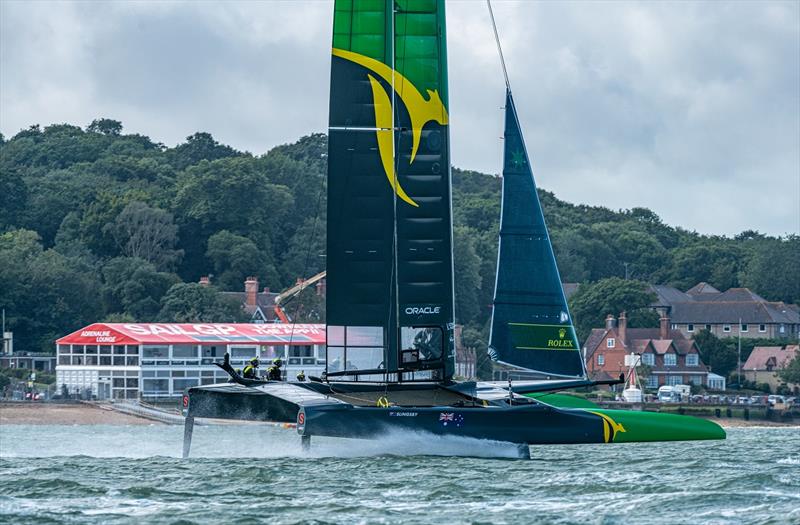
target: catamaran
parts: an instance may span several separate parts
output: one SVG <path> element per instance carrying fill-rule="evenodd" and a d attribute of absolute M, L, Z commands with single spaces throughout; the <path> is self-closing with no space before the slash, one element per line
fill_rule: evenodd
<path fill-rule="evenodd" d="M 219 365 L 230 373 L 231 382 L 190 388 L 185 397 L 184 456 L 188 456 L 195 417 L 268 421 L 294 425 L 307 446 L 313 436 L 376 438 L 393 431 L 415 431 L 515 443 L 521 457 L 528 457 L 530 444 L 564 444 L 725 438 L 724 430 L 712 422 L 690 417 L 655 413 L 602 409 L 590 404 L 567 406 L 555 391 L 624 381 L 595 382 L 588 379 L 560 279 L 507 76 L 501 222 L 496 283 L 488 353 L 491 358 L 514 369 L 537 373 L 541 380 L 509 382 L 455 382 L 453 251 L 448 89 L 444 0 L 335 0 L 329 118 L 326 331 L 326 376 L 307 382 L 278 382 L 242 378 L 230 365 L 228 357 Z"/>

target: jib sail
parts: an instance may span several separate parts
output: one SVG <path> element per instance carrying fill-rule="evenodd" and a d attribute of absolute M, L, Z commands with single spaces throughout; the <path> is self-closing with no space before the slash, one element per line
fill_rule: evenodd
<path fill-rule="evenodd" d="M 522 369 L 560 377 L 583 377 L 585 372 L 577 339 L 562 287 L 554 255 L 512 96 L 508 89 L 505 114 L 504 158 L 499 252 L 490 339 L 489 354 L 494 360 Z"/>
<path fill-rule="evenodd" d="M 327 254 L 327 374 L 385 380 L 447 379 L 453 374 L 453 301 L 449 142 L 444 0 L 335 0 L 329 126 Z"/>

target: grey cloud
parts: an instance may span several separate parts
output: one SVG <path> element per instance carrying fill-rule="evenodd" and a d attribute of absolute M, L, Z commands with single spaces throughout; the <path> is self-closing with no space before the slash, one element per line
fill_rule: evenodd
<path fill-rule="evenodd" d="M 750 227 L 775 234 L 800 231 L 800 6 L 785 2 L 681 3 L 493 2 L 520 116 L 539 184 L 566 200 L 622 208 L 646 205 L 670 223 L 708 233 L 733 234 Z M 332 2 L 186 3 L 182 2 L 56 3 L 0 2 L 0 130 L 8 136 L 33 123 L 70 122 L 83 125 L 100 115 L 122 120 L 128 131 L 139 132 L 173 146 L 198 129 L 211 132 L 218 140 L 255 153 L 325 128 L 328 102 L 329 49 Z M 447 2 L 453 163 L 462 167 L 497 173 L 500 165 L 504 85 L 484 2 Z"/>

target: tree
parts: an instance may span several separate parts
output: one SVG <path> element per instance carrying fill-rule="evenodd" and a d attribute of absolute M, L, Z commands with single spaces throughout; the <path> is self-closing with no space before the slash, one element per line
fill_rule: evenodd
<path fill-rule="evenodd" d="M 102 118 L 93 120 L 87 127 L 86 131 L 92 133 L 97 133 L 112 136 L 119 136 L 123 128 L 122 122 L 115 120 Z"/>
<path fill-rule="evenodd" d="M 172 286 L 161 300 L 162 307 L 157 320 L 163 322 L 190 323 L 223 323 L 242 322 L 247 319 L 241 303 L 234 299 L 226 297 L 212 287 L 202 285 L 195 283 L 180 283 Z"/>
<path fill-rule="evenodd" d="M 760 242 L 758 248 L 753 254 L 747 264 L 742 276 L 743 284 L 769 300 L 800 303 L 800 235 L 795 234 L 782 238 Z"/>
<path fill-rule="evenodd" d="M 779 378 L 787 383 L 800 384 L 800 353 L 797 353 L 793 359 L 781 370 L 778 373 Z"/>
<path fill-rule="evenodd" d="M 37 233 L 27 230 L 14 230 L 0 235 L 0 302 L 7 311 L 9 327 L 15 332 L 15 343 L 21 349 L 40 351 L 52 351 L 54 339 L 95 320 L 101 313 L 99 280 L 93 268 L 82 259 L 69 257 L 53 250 L 44 250 Z"/>
<path fill-rule="evenodd" d="M 737 369 L 738 359 L 738 354 L 737 349 L 726 341 L 721 340 L 707 330 L 702 330 L 694 336 L 694 342 L 698 347 L 701 359 L 714 373 L 725 376 Z"/>
<path fill-rule="evenodd" d="M 149 262 L 138 258 L 118 257 L 108 261 L 103 267 L 102 272 L 104 280 L 103 289 L 104 308 L 108 315 L 116 314 L 129 316 L 139 322 L 150 322 L 156 319 L 161 309 L 160 302 L 162 298 L 172 286 L 180 282 L 179 278 L 174 274 L 158 271 L 154 265 Z"/>
<path fill-rule="evenodd" d="M 194 165 L 204 160 L 209 161 L 241 155 L 241 153 L 230 147 L 219 143 L 208 132 L 197 132 L 187 138 L 185 143 L 179 145 L 169 152 L 175 166 L 179 169 L 184 169 L 189 166 Z"/>
<path fill-rule="evenodd" d="M 215 233 L 224 230 L 250 238 L 268 258 L 275 253 L 272 240 L 284 226 L 294 202 L 293 196 L 287 187 L 270 183 L 266 174 L 259 170 L 259 164 L 249 156 L 223 159 L 212 162 L 203 161 L 189 169 L 178 178 L 173 206 L 181 228 L 180 235 L 186 257 L 182 268 L 184 277 L 195 279 L 206 272 L 205 265 L 206 240 Z"/>
<path fill-rule="evenodd" d="M 106 226 L 111 232 L 126 257 L 139 258 L 154 264 L 159 269 L 173 268 L 183 254 L 182 250 L 174 249 L 177 239 L 178 227 L 174 224 L 172 214 L 158 208 L 152 208 L 141 202 L 135 201 L 128 204 L 115 219 L 114 223 Z"/>
<path fill-rule="evenodd" d="M 258 248 L 255 243 L 246 237 L 234 234 L 224 229 L 208 238 L 208 248 L 205 256 L 213 263 L 215 284 L 224 290 L 240 290 L 245 279 L 249 276 L 256 276 L 267 282 L 276 282 L 274 265 L 269 264 L 266 257 Z"/>
<path fill-rule="evenodd" d="M 457 321 L 464 324 L 472 322 L 480 313 L 479 299 L 481 290 L 480 259 L 476 252 L 471 230 L 464 227 L 456 227 L 454 231 L 454 245 L 453 249 L 455 294 L 455 312 Z"/>
<path fill-rule="evenodd" d="M 657 298 L 644 282 L 611 277 L 594 283 L 581 285 L 570 299 L 569 304 L 579 338 L 585 340 L 592 328 L 604 326 L 605 315 L 627 312 L 630 327 L 652 325 L 657 321 L 657 317 L 649 307 Z"/>
<path fill-rule="evenodd" d="M 664 279 L 677 288 L 686 290 L 700 282 L 706 282 L 719 289 L 723 290 L 739 285 L 738 274 L 744 263 L 744 253 L 739 246 L 718 238 L 708 238 L 694 244 L 678 248 L 672 252 L 672 265 L 663 268 Z"/>

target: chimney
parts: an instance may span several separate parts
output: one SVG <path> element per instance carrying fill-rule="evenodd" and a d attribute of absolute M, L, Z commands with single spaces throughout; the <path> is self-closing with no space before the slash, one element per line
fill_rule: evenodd
<path fill-rule="evenodd" d="M 209 286 L 210 284 L 210 277 L 208 276 L 201 276 L 199 280 L 199 284 L 203 286 Z"/>
<path fill-rule="evenodd" d="M 324 297 L 326 296 L 326 279 L 322 279 L 316 283 L 316 292 L 317 296 Z"/>
<path fill-rule="evenodd" d="M 626 336 L 627 324 L 626 312 L 624 311 L 620 313 L 618 324 L 618 337 L 623 344 L 627 344 Z"/>
<path fill-rule="evenodd" d="M 605 325 L 606 329 L 609 330 L 614 328 L 616 323 L 615 317 L 613 316 L 614 315 L 608 314 L 606 318 Z"/>
<path fill-rule="evenodd" d="M 659 335 L 660 339 L 664 340 L 669 338 L 670 319 L 667 315 L 666 312 L 662 312 L 660 319 L 660 328 Z"/>
<path fill-rule="evenodd" d="M 246 278 L 245 282 L 246 304 L 249 306 L 255 307 L 257 304 L 258 282 L 258 278 L 252 276 Z"/>
<path fill-rule="evenodd" d="M 263 293 L 266 294 L 270 294 L 271 292 L 270 287 L 264 287 L 263 289 Z"/>

